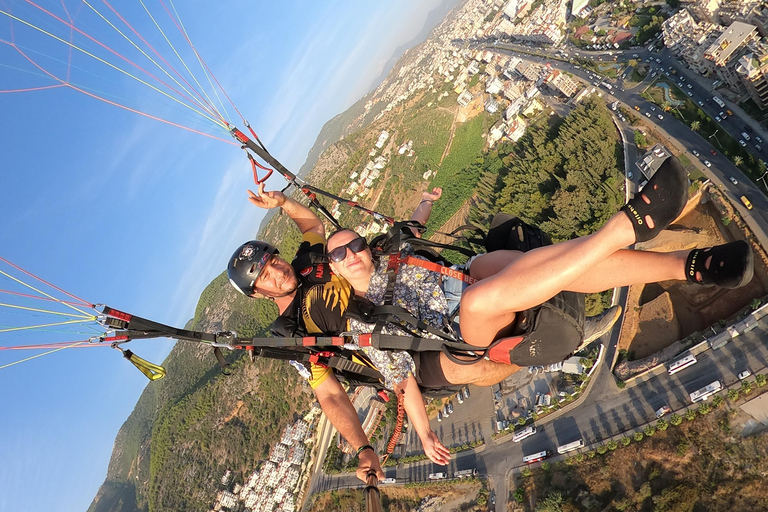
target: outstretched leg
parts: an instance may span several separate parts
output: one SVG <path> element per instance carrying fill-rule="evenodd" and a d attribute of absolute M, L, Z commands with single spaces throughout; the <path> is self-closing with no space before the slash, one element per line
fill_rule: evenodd
<path fill-rule="evenodd" d="M 523 254 L 515 261 L 496 274 L 469 287 L 462 295 L 460 318 L 462 335 L 468 343 L 478 346 L 488 346 L 502 330 L 514 321 L 515 313 L 533 307 L 546 301 L 561 291 L 566 289 L 590 269 L 596 266 L 618 250 L 634 242 L 635 236 L 633 225 L 625 213 L 619 212 L 608 221 L 605 226 L 592 235 L 532 250 Z"/>
<path fill-rule="evenodd" d="M 589 269 L 565 288 L 565 290 L 583 293 L 595 293 L 617 287 L 670 280 L 686 280 L 685 263 L 690 251 L 686 250 L 667 253 L 620 249 Z M 487 278 L 497 273 L 510 264 L 518 260 L 525 253 L 518 251 L 496 251 L 480 256 L 474 260 L 470 269 L 471 275 L 479 279 Z"/>

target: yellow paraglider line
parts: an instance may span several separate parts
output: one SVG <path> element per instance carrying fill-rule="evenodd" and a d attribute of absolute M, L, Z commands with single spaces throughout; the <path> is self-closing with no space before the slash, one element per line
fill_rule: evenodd
<path fill-rule="evenodd" d="M 1 270 L 0 269 L 0 274 L 1 274 L 32 290 L 61 304 L 69 307 L 82 314 L 82 318 L 90 318 L 94 316 L 72 305 L 67 302 L 61 300 L 36 288 Z M 67 315 L 63 313 L 58 313 L 52 312 L 50 313 L 58 314 L 66 316 L 80 316 L 78 315 Z M 16 307 L 22 309 L 27 309 L 19 306 L 14 306 L 10 305 L 10 307 Z M 44 310 L 43 310 L 38 311 L 49 312 Z"/>
<path fill-rule="evenodd" d="M 227 128 L 222 122 L 211 117 L 147 82 L 111 63 L 89 52 L 84 49 L 26 21 L 5 11 L 0 8 L 0 13 L 31 28 L 40 32 L 78 51 L 139 82 L 185 107 L 225 129 Z M 57 78 L 59 80 L 66 83 L 64 80 Z"/>
<path fill-rule="evenodd" d="M 58 322 L 28 326 L 16 327 L 0 329 L 0 333 L 34 329 L 41 328 L 64 325 L 79 324 L 83 324 L 87 322 L 95 321 L 97 317 L 94 317 L 90 319 L 78 320 L 73 320 Z"/>
<path fill-rule="evenodd" d="M 66 349 L 76 347 L 83 344 L 90 343 L 87 341 L 80 341 L 67 346 L 62 347 L 29 357 L 0 366 L 0 370 L 7 368 L 14 365 L 29 361 L 33 359 L 47 355 Z"/>

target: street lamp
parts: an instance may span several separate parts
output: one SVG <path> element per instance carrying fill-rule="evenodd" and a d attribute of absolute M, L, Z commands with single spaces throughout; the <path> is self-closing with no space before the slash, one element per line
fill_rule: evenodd
<path fill-rule="evenodd" d="M 756 181 L 758 181 L 762 180 L 767 191 L 768 189 L 768 184 L 766 183 L 765 176 L 768 175 L 768 171 L 767 169 L 759 178 L 758 177 Z"/>
<path fill-rule="evenodd" d="M 718 144 L 718 146 L 721 150 L 722 152 L 722 145 L 716 137 L 717 132 L 718 134 L 719 129 L 716 129 L 716 130 L 713 134 L 709 136 L 710 139 L 714 137 Z"/>

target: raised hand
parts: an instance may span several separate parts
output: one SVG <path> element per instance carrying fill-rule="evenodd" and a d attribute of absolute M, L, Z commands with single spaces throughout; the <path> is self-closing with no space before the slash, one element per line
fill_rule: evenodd
<path fill-rule="evenodd" d="M 269 209 L 280 207 L 285 203 L 286 197 L 281 191 L 273 191 L 271 192 L 265 191 L 263 183 L 259 184 L 258 193 L 248 190 L 249 196 L 249 201 L 260 208 Z"/>

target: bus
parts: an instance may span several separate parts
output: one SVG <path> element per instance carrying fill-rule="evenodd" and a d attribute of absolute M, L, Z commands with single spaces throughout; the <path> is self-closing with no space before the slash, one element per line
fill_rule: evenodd
<path fill-rule="evenodd" d="M 718 392 L 722 389 L 722 383 L 719 381 L 714 381 L 708 385 L 690 394 L 690 398 L 692 403 L 696 403 L 700 401 L 705 401 L 712 395 Z"/>
<path fill-rule="evenodd" d="M 584 446 L 583 438 L 578 440 L 562 445 L 557 448 L 558 453 L 563 454 L 575 450 Z"/>
<path fill-rule="evenodd" d="M 551 456 L 551 451 L 546 450 L 540 452 L 529 455 L 523 457 L 523 462 L 529 464 L 530 464 L 544 460 Z"/>
<path fill-rule="evenodd" d="M 439 473 L 430 473 L 428 477 L 431 480 L 436 480 L 443 479 L 447 478 L 447 474 L 442 472 L 437 472 Z"/>
<path fill-rule="evenodd" d="M 674 361 L 669 365 L 668 370 L 669 375 L 672 375 L 696 363 L 698 361 L 692 353 L 688 353 L 688 354 L 681 358 Z"/>
<path fill-rule="evenodd" d="M 454 472 L 454 478 L 458 478 L 473 477 L 477 476 L 478 472 L 479 471 L 475 468 L 471 469 L 467 469 Z"/>
<path fill-rule="evenodd" d="M 535 425 L 531 425 L 523 429 L 516 431 L 513 435 L 512 442 L 519 442 L 528 437 L 536 433 L 537 431 Z"/>
<path fill-rule="evenodd" d="M 718 97 L 717 96 L 713 96 L 712 100 L 722 108 L 726 107 L 725 106 L 725 103 Z"/>

